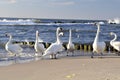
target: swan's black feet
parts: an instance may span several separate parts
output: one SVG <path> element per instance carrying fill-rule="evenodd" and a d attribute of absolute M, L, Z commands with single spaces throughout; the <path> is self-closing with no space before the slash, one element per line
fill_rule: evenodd
<path fill-rule="evenodd" d="M 74 54 L 72 52 L 72 57 L 74 57 Z"/>
<path fill-rule="evenodd" d="M 55 56 L 53 59 L 57 59 Z"/>
<path fill-rule="evenodd" d="M 57 52 L 57 54 L 60 54 L 60 52 Z"/>
<path fill-rule="evenodd" d="M 118 56 L 120 56 L 120 53 L 118 53 Z"/>
<path fill-rule="evenodd" d="M 103 58 L 103 53 L 101 53 L 101 57 L 99 58 Z"/>
<path fill-rule="evenodd" d="M 74 52 L 72 52 L 72 56 L 74 56 Z"/>
<path fill-rule="evenodd" d="M 94 53 L 92 53 L 91 58 L 95 58 L 93 57 Z"/>
<path fill-rule="evenodd" d="M 57 59 L 57 56 L 56 58 L 57 54 L 54 54 L 54 59 Z"/>
<path fill-rule="evenodd" d="M 92 54 L 91 57 L 92 58 L 94 58 Z"/>
<path fill-rule="evenodd" d="M 57 59 L 56 54 L 51 54 L 50 57 L 52 59 Z"/>
<path fill-rule="evenodd" d="M 120 56 L 120 52 L 117 52 L 117 55 Z"/>
<path fill-rule="evenodd" d="M 67 55 L 65 56 L 70 56 L 68 54 L 69 52 L 67 50 Z"/>

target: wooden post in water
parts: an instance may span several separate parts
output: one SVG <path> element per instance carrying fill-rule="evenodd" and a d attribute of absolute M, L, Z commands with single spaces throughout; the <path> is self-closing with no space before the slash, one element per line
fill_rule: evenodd
<path fill-rule="evenodd" d="M 84 51 L 87 51 L 88 49 L 88 48 L 87 44 L 84 44 Z"/>
<path fill-rule="evenodd" d="M 46 43 L 46 46 L 44 47 L 48 48 L 51 44 L 52 43 Z"/>
<path fill-rule="evenodd" d="M 63 43 L 63 46 L 66 51 L 67 49 L 67 43 Z"/>
<path fill-rule="evenodd" d="M 80 50 L 84 50 L 84 45 L 82 44 L 80 44 Z"/>
<path fill-rule="evenodd" d="M 80 50 L 80 45 L 78 43 L 74 43 L 75 45 L 75 50 Z"/>
<path fill-rule="evenodd" d="M 75 50 L 81 50 L 88 51 L 92 51 L 93 50 L 92 45 L 92 43 L 88 43 L 82 44 L 78 43 L 74 43 L 75 47 Z M 113 48 L 108 41 L 107 43 L 106 41 L 106 46 L 105 51 L 108 51 L 119 52 Z M 27 42 L 21 41 L 22 42 L 16 41 L 12 43 L 14 44 L 18 44 L 27 45 Z M 46 49 L 47 48 L 52 44 L 50 43 L 44 43 L 43 41 L 43 43 Z M 35 43 L 36 42 L 33 41 L 29 42 L 29 45 L 33 47 Z M 67 49 L 67 43 L 65 42 L 64 41 L 63 46 L 65 49 L 66 51 Z"/>
<path fill-rule="evenodd" d="M 88 47 L 88 51 L 92 51 L 93 49 L 91 44 L 89 44 Z"/>

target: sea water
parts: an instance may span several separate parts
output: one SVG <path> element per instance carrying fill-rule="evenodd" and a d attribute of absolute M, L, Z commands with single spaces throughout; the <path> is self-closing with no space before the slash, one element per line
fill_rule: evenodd
<path fill-rule="evenodd" d="M 62 27 L 64 32 L 64 36 L 61 37 L 61 41 L 64 42 L 68 42 L 69 36 L 69 29 L 72 29 L 72 41 L 75 43 L 89 43 L 93 42 L 96 34 L 97 28 L 94 24 L 88 24 L 78 23 L 74 24 L 66 23 L 68 24 L 63 23 L 59 24 L 55 25 L 57 24 L 47 23 L 43 23 L 45 24 L 33 25 L 34 24 L 30 25 L 0 25 L 0 56 L 2 57 L 6 56 L 7 52 L 4 47 L 5 47 L 5 45 L 9 39 L 10 38 L 5 36 L 6 33 L 10 33 L 13 37 L 13 41 L 26 41 L 24 40 L 31 41 L 35 41 L 36 30 L 40 31 L 39 32 L 40 38 L 45 42 L 47 42 L 52 43 L 56 41 L 56 31 L 57 27 Z M 117 40 L 120 40 L 120 27 L 119 25 L 115 26 L 117 25 L 101 25 L 100 30 L 100 40 L 103 41 L 109 41 L 113 39 L 114 37 L 115 36 L 110 36 L 109 33 L 111 32 L 115 32 L 117 34 L 118 38 Z M 9 60 L 6 62 L 5 61 L 6 59 L 4 58 L 2 59 L 0 59 L 1 60 L 0 63 L 2 65 L 6 65 L 15 63 L 15 60 Z M 27 54 L 32 53 L 30 54 L 34 53 L 34 49 L 32 48 L 26 47 L 28 48 L 24 48 L 24 53 L 29 53 Z M 34 59 L 32 58 L 28 59 L 26 61 L 30 61 Z M 26 60 L 25 59 L 20 62 L 24 61 L 23 62 Z M 8 64 L 2 64 L 5 63 L 7 63 Z M 20 61 L 18 60 L 17 60 L 18 62 Z M 2 62 L 3 61 L 4 61 L 3 63 Z"/>

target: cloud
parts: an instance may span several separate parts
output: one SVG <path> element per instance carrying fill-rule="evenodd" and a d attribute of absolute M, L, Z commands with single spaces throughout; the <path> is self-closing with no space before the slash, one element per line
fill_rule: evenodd
<path fill-rule="evenodd" d="M 55 2 L 55 0 L 50 3 L 53 5 L 60 5 L 65 6 L 74 5 L 76 3 L 73 1 L 65 1 L 67 0 L 63 1 L 58 1 L 56 0 Z"/>
<path fill-rule="evenodd" d="M 13 4 L 17 2 L 17 0 L 9 0 L 9 3 Z"/>
<path fill-rule="evenodd" d="M 9 0 L 11 4 L 12 3 L 16 3 L 18 1 L 14 0 Z"/>
<path fill-rule="evenodd" d="M 17 2 L 17 0 L 1 0 L 0 3 L 5 4 L 12 4 Z"/>
<path fill-rule="evenodd" d="M 89 2 L 98 1 L 100 0 L 80 0 L 82 1 L 86 1 L 84 2 L 88 1 Z"/>

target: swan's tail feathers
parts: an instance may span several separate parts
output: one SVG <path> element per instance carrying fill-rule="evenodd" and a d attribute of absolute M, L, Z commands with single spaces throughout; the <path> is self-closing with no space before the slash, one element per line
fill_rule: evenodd
<path fill-rule="evenodd" d="M 13 57 L 11 56 L 16 56 L 16 54 L 12 53 L 8 53 L 8 56 Z"/>
<path fill-rule="evenodd" d="M 40 57 L 44 54 L 42 53 L 34 53 L 34 56 L 36 57 Z"/>

